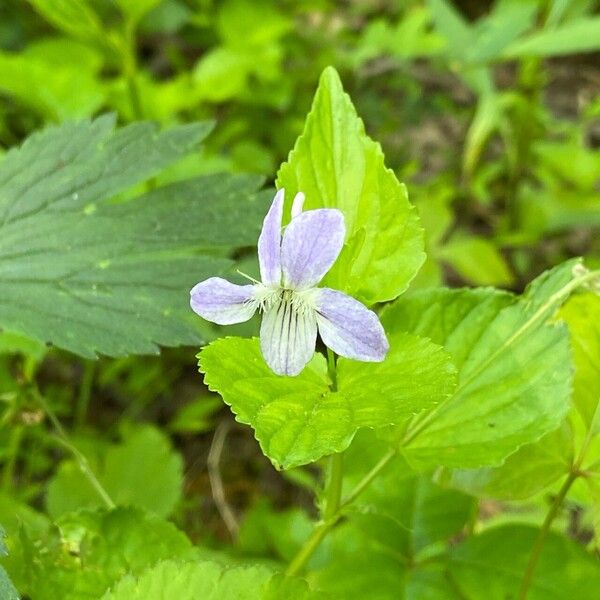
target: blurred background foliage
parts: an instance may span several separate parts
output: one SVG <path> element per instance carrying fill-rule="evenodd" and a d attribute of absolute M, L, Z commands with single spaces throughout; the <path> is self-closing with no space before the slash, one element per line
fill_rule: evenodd
<path fill-rule="evenodd" d="M 346 0 L 28 0 L 0 1 L 0 149 L 12 146 L 43 125 L 114 111 L 122 124 L 145 118 L 165 125 L 214 118 L 216 126 L 202 149 L 161 176 L 168 180 L 221 171 L 260 173 L 270 182 L 301 131 L 321 71 L 328 65 L 336 66 L 371 137 L 382 143 L 388 165 L 406 184 L 426 230 L 428 258 L 414 285 L 492 285 L 517 290 L 546 268 L 572 256 L 586 255 L 591 266 L 600 266 L 600 16 L 595 0 Z M 203 387 L 190 349 L 166 350 L 161 356 L 87 362 L 12 334 L 0 333 L 0 399 L 3 405 L 0 439 L 0 521 L 9 506 L 18 506 L 22 518 L 34 528 L 44 512 L 56 519 L 76 507 L 99 503 L 35 399 L 38 387 L 112 497 L 174 518 L 193 539 L 226 539 L 227 532 L 212 499 L 206 465 L 215 431 L 227 440 L 219 461 L 228 499 L 236 512 L 250 511 L 240 538 L 241 551 L 288 557 L 311 526 L 304 512 L 273 513 L 272 506 L 308 505 L 314 481 L 310 470 L 276 475 L 247 430 L 235 427 L 228 410 Z"/>

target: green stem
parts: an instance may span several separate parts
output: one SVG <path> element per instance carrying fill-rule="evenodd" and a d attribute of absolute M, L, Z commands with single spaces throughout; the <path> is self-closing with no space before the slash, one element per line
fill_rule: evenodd
<path fill-rule="evenodd" d="M 327 352 L 328 374 L 331 381 L 331 387 L 332 391 L 337 391 L 337 380 L 336 361 L 336 357 L 334 352 L 328 348 Z"/>
<path fill-rule="evenodd" d="M 21 425 L 17 425 L 12 428 L 10 435 L 7 453 L 7 458 L 3 469 L 2 486 L 5 491 L 9 490 L 13 482 L 16 463 L 19 453 L 24 432 L 24 427 Z"/>
<path fill-rule="evenodd" d="M 551 526 L 570 488 L 579 475 L 578 471 L 571 471 L 563 484 L 553 502 L 546 516 L 535 542 L 522 580 L 518 596 L 518 600 L 526 600 L 529 589 L 532 582 L 535 570 L 540 558 L 543 547 Z"/>
<path fill-rule="evenodd" d="M 593 439 L 596 430 L 595 425 L 600 418 L 600 402 L 598 402 L 585 438 L 576 458 L 571 466 L 569 474 L 559 491 L 545 518 L 531 553 L 524 575 L 521 585 L 518 600 L 525 600 L 548 533 L 551 525 L 555 518 L 570 488 L 576 479 L 583 474 L 581 470 L 586 454 Z"/>
<path fill-rule="evenodd" d="M 123 54 L 123 74 L 126 80 L 134 120 L 142 120 L 144 116 L 142 104 L 137 82 L 137 73 L 138 69 L 136 53 L 135 25 L 129 21 L 125 25 L 125 50 Z"/>
<path fill-rule="evenodd" d="M 394 449 L 390 449 L 371 470 L 362 479 L 341 503 L 340 510 L 351 504 L 371 483 L 380 473 L 393 459 L 398 452 Z"/>
<path fill-rule="evenodd" d="M 94 378 L 95 373 L 96 363 L 88 359 L 84 364 L 84 368 L 79 391 L 74 420 L 75 428 L 80 429 L 85 422 L 89 405 Z"/>
<path fill-rule="evenodd" d="M 79 449 L 70 441 L 69 437 L 55 414 L 35 385 L 33 388 L 33 395 L 48 417 L 56 432 L 57 436 L 61 443 L 74 457 L 81 471 L 102 500 L 107 508 L 112 509 L 116 507 L 113 501 L 93 472 L 87 459 Z"/>
<path fill-rule="evenodd" d="M 325 501 L 323 513 L 325 521 L 331 519 L 338 511 L 340 507 L 343 481 L 343 453 L 337 453 L 329 457 L 329 474 L 328 483 L 325 492 Z"/>
<path fill-rule="evenodd" d="M 316 526 L 314 531 L 296 555 L 289 565 L 285 573 L 289 576 L 298 575 L 303 569 L 322 541 L 329 532 L 339 521 L 343 515 L 343 510 L 353 502 L 370 484 L 391 461 L 396 455 L 396 450 L 389 450 L 382 458 L 351 491 L 346 498 L 339 502 L 338 507 L 330 516 Z M 325 513 L 329 512 L 326 504 Z M 332 458 L 339 455 L 333 455 Z M 332 478 L 329 481 L 331 484 Z"/>
<path fill-rule="evenodd" d="M 295 576 L 301 573 L 305 566 L 316 550 L 322 541 L 331 529 L 338 521 L 341 515 L 337 515 L 335 520 L 326 521 L 319 524 L 300 550 L 289 564 L 285 572 L 285 576 Z"/>

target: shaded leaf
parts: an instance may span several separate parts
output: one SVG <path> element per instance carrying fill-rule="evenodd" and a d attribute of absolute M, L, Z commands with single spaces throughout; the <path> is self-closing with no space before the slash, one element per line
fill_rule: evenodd
<path fill-rule="evenodd" d="M 516 597 L 534 542 L 539 530 L 533 527 L 513 525 L 491 529 L 460 544 L 451 554 L 449 573 L 464 596 L 470 600 L 485 598 L 489 600 L 503 600 Z M 595 600 L 600 584 L 600 569 L 596 560 L 579 545 L 561 536 L 550 533 L 544 545 L 527 598 L 531 600 L 563 600 L 571 597 L 580 600 Z"/>
<path fill-rule="evenodd" d="M 128 508 L 115 510 L 83 511 L 66 515 L 57 521 L 56 525 L 38 537 L 21 536 L 25 547 L 23 555 L 23 567 L 27 573 L 23 591 L 36 600 L 77 600 L 97 598 L 126 573 L 139 573 L 149 566 L 163 559 L 171 558 L 190 559 L 197 556 L 197 550 L 193 548 L 187 537 L 171 524 L 137 509 Z"/>
<path fill-rule="evenodd" d="M 135 431 L 125 439 L 123 443 L 109 448 L 101 460 L 95 474 L 115 504 L 137 506 L 162 516 L 169 516 L 181 496 L 183 473 L 182 459 L 173 449 L 168 439 L 160 430 L 150 426 L 144 426 Z M 46 500 L 48 511 L 52 516 L 56 517 L 80 508 L 100 507 L 102 503 L 98 495 L 74 461 L 69 460 L 62 463 L 57 473 L 49 483 Z"/>
<path fill-rule="evenodd" d="M 573 436 L 570 428 L 566 423 L 558 429 L 546 435 L 536 442 L 522 446 L 500 466 L 475 469 L 442 471 L 438 476 L 438 480 L 450 486 L 478 496 L 509 500 L 517 500 L 529 498 L 545 490 L 569 472 L 573 458 Z"/>
<path fill-rule="evenodd" d="M 20 148 L 11 150 L 0 165 L 0 284 L 3 292 L 0 301 L 0 325 L 88 357 L 101 353 L 118 356 L 133 353 L 156 353 L 158 344 L 170 345 L 198 343 L 198 335 L 181 318 L 188 313 L 188 290 L 194 283 L 228 267 L 232 263 L 224 258 L 199 254 L 200 250 L 220 255 L 233 246 L 254 244 L 267 200 L 254 194 L 260 180 L 255 177 L 214 175 L 157 189 L 138 199 L 118 204 L 101 203 L 190 152 L 211 128 L 206 124 L 180 126 L 159 134 L 151 123 L 136 123 L 114 133 L 112 117 L 102 117 L 91 122 L 66 123 L 31 136 Z"/>

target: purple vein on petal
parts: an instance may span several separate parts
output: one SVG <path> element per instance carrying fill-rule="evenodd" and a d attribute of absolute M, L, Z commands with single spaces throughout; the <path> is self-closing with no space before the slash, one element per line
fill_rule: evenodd
<path fill-rule="evenodd" d="M 316 285 L 333 265 L 343 246 L 345 234 L 344 216 L 338 209 L 316 209 L 302 213 L 292 220 L 284 232 L 281 250 L 281 261 L 284 286 L 293 289 L 303 289 Z"/>

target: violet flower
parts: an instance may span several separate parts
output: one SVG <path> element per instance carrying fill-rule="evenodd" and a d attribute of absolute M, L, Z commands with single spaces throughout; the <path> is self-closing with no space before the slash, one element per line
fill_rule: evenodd
<path fill-rule="evenodd" d="M 291 214 L 292 218 L 282 235 L 282 220 L 285 190 L 281 189 L 277 193 L 265 218 L 258 242 L 258 254 L 262 282 L 256 282 L 252 285 L 235 285 L 224 279 L 213 277 L 197 284 L 191 291 L 191 307 L 199 315 L 207 320 L 223 325 L 239 323 L 249 320 L 258 309 L 263 313 L 260 335 L 261 350 L 267 364 L 277 375 L 298 375 L 313 356 L 318 331 L 325 345 L 341 356 L 362 361 L 380 362 L 384 359 L 389 347 L 383 328 L 376 314 L 355 299 L 337 290 L 315 287 L 334 264 L 344 244 L 345 228 L 343 213 L 336 209 L 319 209 L 302 212 L 304 194 L 298 193 L 294 199 Z"/>

